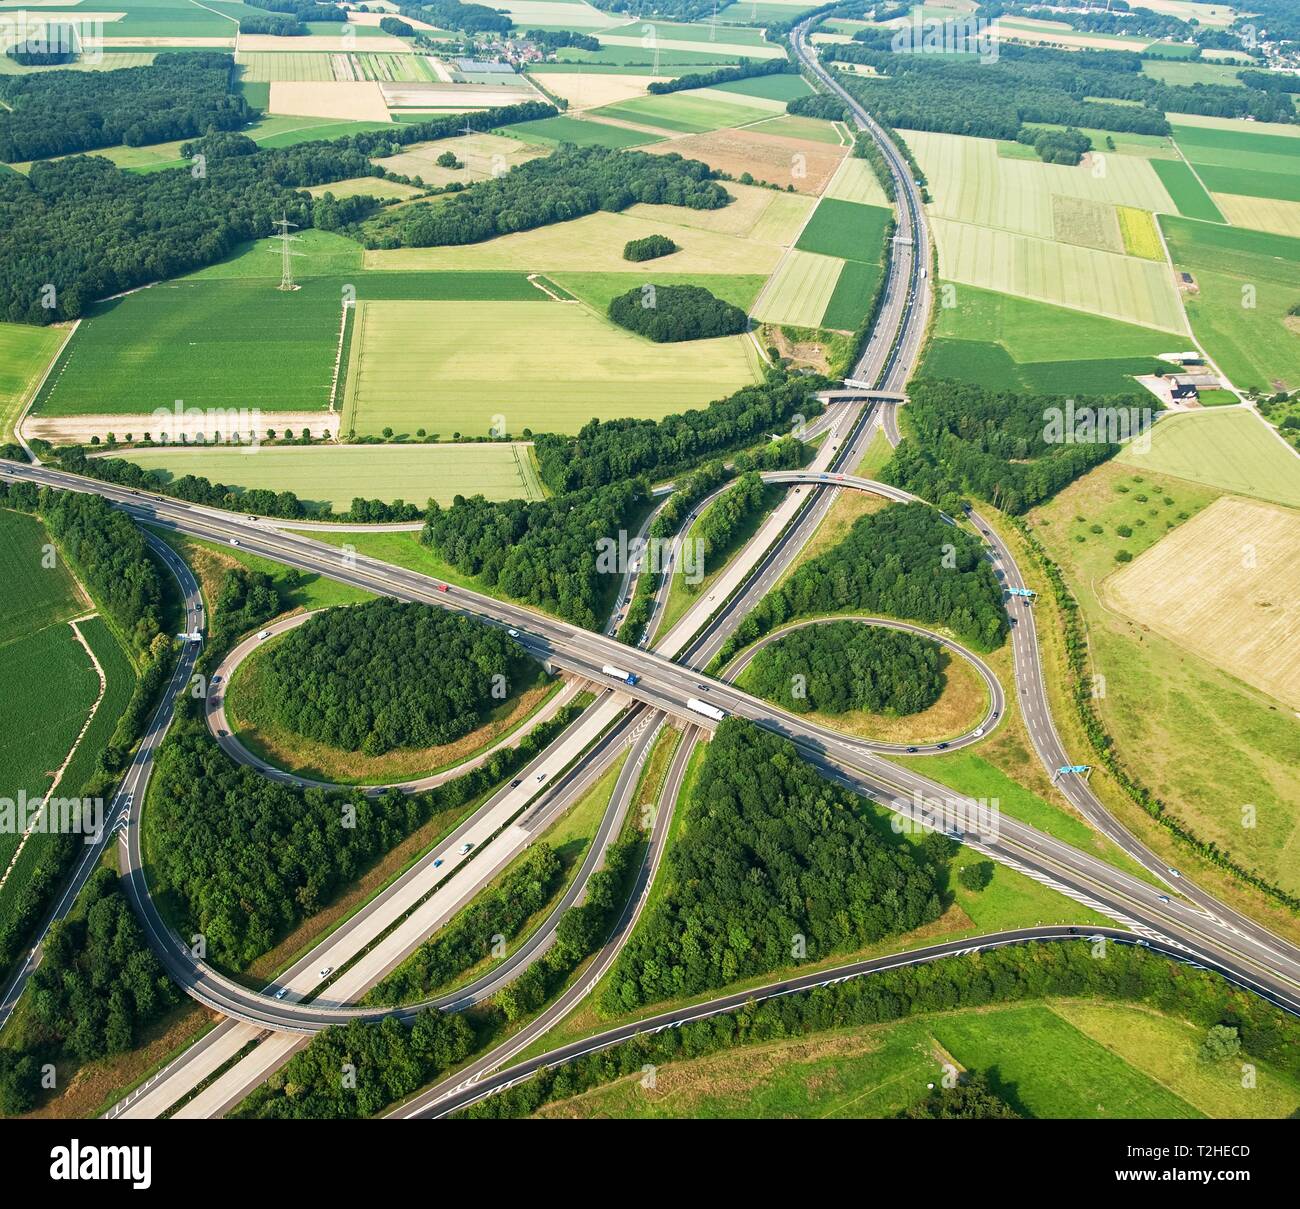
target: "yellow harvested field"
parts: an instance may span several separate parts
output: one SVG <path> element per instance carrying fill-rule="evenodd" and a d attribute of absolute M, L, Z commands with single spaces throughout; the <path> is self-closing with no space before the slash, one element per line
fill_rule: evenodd
<path fill-rule="evenodd" d="M 1172 125 L 1195 126 L 1240 132 L 1244 130 L 1252 134 L 1274 134 L 1300 138 L 1300 125 L 1287 123 L 1253 122 L 1246 124 L 1239 119 L 1211 116 L 1170 112 L 1166 116 Z"/>
<path fill-rule="evenodd" d="M 529 302 L 405 302 L 359 302 L 350 354 L 343 429 L 361 434 L 376 433 L 388 425 L 401 432 L 423 427 L 440 434 L 484 435 L 499 415 L 508 431 L 537 430 L 573 433 L 593 417 L 654 418 L 720 398 L 761 379 L 761 358 L 748 335 L 660 345 L 623 330 L 581 303 Z"/>
<path fill-rule="evenodd" d="M 296 53 L 314 51 L 339 52 L 355 52 L 363 48 L 358 44 L 362 41 L 353 32 L 346 36 L 340 35 L 309 35 L 287 38 L 270 35 L 241 35 L 239 39 L 239 51 L 251 53 L 292 51 Z M 400 39 L 384 34 L 364 37 L 364 51 L 396 53 L 411 53 L 411 48 Z"/>
<path fill-rule="evenodd" d="M 1142 49 L 1140 42 L 1130 38 L 1077 32 L 1064 23 L 1017 17 L 995 19 L 993 26 L 995 36 L 1009 42 L 1020 42 L 1036 45 L 1048 45 L 1076 49 L 1087 49 L 1132 51 Z"/>
<path fill-rule="evenodd" d="M 730 235 L 748 237 L 789 247 L 815 205 L 815 200 L 802 195 L 781 193 L 756 186 L 725 182 L 724 187 L 734 200 L 728 205 L 716 210 L 697 210 L 671 205 L 636 204 L 624 212 L 634 217 Z"/>
<path fill-rule="evenodd" d="M 765 134 L 757 127 L 750 129 L 728 129 L 671 139 L 642 149 L 652 153 L 677 153 L 689 158 L 700 160 L 735 177 L 749 171 L 755 179 L 767 181 L 784 189 L 791 184 L 796 191 L 812 195 L 820 195 L 846 155 L 847 148 L 800 138 Z"/>
<path fill-rule="evenodd" d="M 409 198 L 422 192 L 417 187 L 375 177 L 361 177 L 307 188 L 307 192 L 316 198 L 330 192 L 338 199 L 355 196 L 366 196 L 380 198 Z"/>
<path fill-rule="evenodd" d="M 578 30 L 598 29 L 626 23 L 627 15 L 606 13 L 589 4 L 572 0 L 504 0 L 504 2 L 494 2 L 490 7 L 509 13 L 517 26 L 528 28 L 551 25 Z"/>
<path fill-rule="evenodd" d="M 347 14 L 347 20 L 350 24 L 369 27 L 378 27 L 383 19 L 389 14 L 383 11 L 359 12 L 355 10 L 349 10 Z M 410 16 L 402 16 L 402 20 L 416 30 L 431 31 L 438 29 L 434 25 Z"/>
<path fill-rule="evenodd" d="M 891 205 L 873 169 L 866 160 L 850 156 L 845 158 L 826 189 L 826 197 L 863 204 L 887 207 Z"/>
<path fill-rule="evenodd" d="M 1294 709 L 1300 708 L 1300 560 L 1294 556 L 1300 545 L 1300 511 L 1224 496 L 1164 538 L 1104 584 L 1104 595 L 1111 606 Z"/>
<path fill-rule="evenodd" d="M 623 214 L 599 212 L 581 218 L 465 246 L 366 250 L 364 267 L 376 269 L 463 270 L 497 269 L 539 271 L 599 271 L 654 274 L 662 269 L 653 261 L 630 263 L 621 256 L 624 245 L 630 240 L 657 233 L 669 236 L 681 249 L 672 256 L 674 273 L 771 274 L 783 252 L 782 246 Z"/>
<path fill-rule="evenodd" d="M 421 178 L 430 184 L 444 184 L 456 179 L 461 181 L 483 179 L 507 171 L 523 162 L 549 154 L 549 149 L 494 134 L 475 134 L 411 145 L 397 155 L 374 161 L 382 167 L 398 174 Z M 462 169 L 447 169 L 436 166 L 436 157 L 449 150 L 466 166 Z"/>
<path fill-rule="evenodd" d="M 1210 195 L 1228 222 L 1233 225 L 1294 237 L 1300 237 L 1300 202 L 1215 193 Z"/>
<path fill-rule="evenodd" d="M 754 317 L 764 322 L 809 327 L 819 327 L 828 304 L 837 284 L 844 262 L 837 258 L 794 250 L 789 253 L 763 290 L 752 311 Z"/>
<path fill-rule="evenodd" d="M 1195 2 L 1191 0 L 1142 0 L 1140 7 L 1183 20 L 1196 19 L 1202 26 L 1223 28 L 1229 25 L 1236 16 L 1236 12 L 1230 5 Z M 1249 11 L 1248 5 L 1245 11 Z"/>
<path fill-rule="evenodd" d="M 388 106 L 406 108 L 412 107 L 472 109 L 511 105 L 545 99 L 527 83 L 504 86 L 444 83 L 440 82 L 418 82 L 414 83 L 380 83 L 383 97 Z"/>
<path fill-rule="evenodd" d="M 270 113 L 363 121 L 388 122 L 390 118 L 379 83 L 374 82 L 302 82 L 277 81 L 270 83 Z"/>
<path fill-rule="evenodd" d="M 940 276 L 947 280 L 1016 295 L 1186 335 L 1187 325 L 1168 266 L 1160 263 L 944 219 L 934 219 L 933 226 L 939 252 Z"/>
<path fill-rule="evenodd" d="M 649 75 L 628 75 L 608 73 L 576 72 L 572 73 L 557 72 L 540 75 L 537 80 L 547 91 L 568 101 L 572 112 L 609 104 L 614 104 L 646 95 L 649 83 L 668 78 Z"/>
<path fill-rule="evenodd" d="M 235 35 L 229 37 L 173 36 L 108 36 L 98 39 L 99 45 L 106 49 L 121 47 L 160 49 L 172 48 L 185 49 L 201 48 L 206 49 L 233 49 L 236 42 Z M 305 37 L 294 42 L 311 40 Z"/>
<path fill-rule="evenodd" d="M 1052 195 L 1060 195 L 1166 213 L 1178 212 L 1147 158 L 1108 154 L 1095 171 L 1093 154 L 1075 167 L 998 156 L 996 141 L 936 133 L 907 131 L 903 134 L 926 175 L 934 201 L 930 207 L 934 216 L 1053 239 Z"/>
<path fill-rule="evenodd" d="M 1150 212 L 1133 207 L 1119 206 L 1116 210 L 1126 252 L 1130 255 L 1163 263 L 1166 259 L 1163 245 L 1153 216 Z"/>

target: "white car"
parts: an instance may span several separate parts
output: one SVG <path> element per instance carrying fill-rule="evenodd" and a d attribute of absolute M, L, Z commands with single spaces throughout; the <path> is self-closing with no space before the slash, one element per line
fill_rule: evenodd
<path fill-rule="evenodd" d="M 332 966 L 327 966 L 319 971 L 319 977 L 323 979 L 330 975 L 335 967 Z"/>
<path fill-rule="evenodd" d="M 236 538 L 229 539 L 229 544 L 236 547 L 240 546 L 240 541 Z"/>
<path fill-rule="evenodd" d="M 472 842 L 466 842 L 462 844 L 458 850 L 458 855 L 465 855 L 471 850 L 473 846 Z"/>
<path fill-rule="evenodd" d="M 288 987 L 282 987 L 275 992 L 274 997 L 277 1000 L 282 1000 L 288 992 Z"/>
<path fill-rule="evenodd" d="M 507 632 L 510 637 L 515 638 L 519 637 L 519 630 L 511 628 Z"/>

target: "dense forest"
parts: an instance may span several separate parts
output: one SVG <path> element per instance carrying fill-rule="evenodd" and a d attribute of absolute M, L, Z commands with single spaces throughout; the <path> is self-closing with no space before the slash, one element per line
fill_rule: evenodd
<path fill-rule="evenodd" d="M 755 77 L 791 73 L 796 70 L 786 58 L 770 58 L 757 60 L 742 59 L 736 66 L 722 67 L 703 72 L 691 72 L 666 80 L 653 80 L 646 86 L 649 93 L 659 95 L 708 87 Z"/>
<path fill-rule="evenodd" d="M 970 56 L 893 54 L 885 43 L 871 44 L 877 30 L 855 35 L 855 42 L 825 46 L 821 54 L 826 61 L 863 64 L 875 68 L 876 76 L 841 73 L 841 83 L 888 126 L 1014 140 L 1024 124 L 1046 124 L 1148 134 L 1169 134 L 1166 111 L 1289 122 L 1300 119 L 1284 94 L 1235 86 L 1199 84 L 1188 86 L 1166 84 L 1142 73 L 1142 60 L 1136 53 L 1115 51 L 1063 51 L 1001 43 L 997 62 L 980 62 Z"/>
<path fill-rule="evenodd" d="M 676 840 L 663 859 L 662 888 L 619 957 L 603 993 L 602 1006 L 611 1013 L 720 988 L 741 979 L 864 945 L 914 929 L 940 915 L 940 899 L 936 879 L 901 849 L 891 846 L 862 816 L 855 801 L 804 763 L 791 742 L 734 717 L 721 723 L 707 749 Z"/>
<path fill-rule="evenodd" d="M 271 576 L 265 572 L 235 566 L 226 570 L 220 582 L 213 607 L 213 618 L 209 634 L 212 644 L 220 649 L 228 642 L 259 627 L 279 614 L 285 606 Z"/>
<path fill-rule="evenodd" d="M 420 1001 L 436 995 L 459 975 L 492 956 L 496 935 L 513 940 L 532 916 L 546 906 L 562 882 L 565 866 L 553 848 L 544 841 L 531 846 L 519 864 L 474 898 L 471 904 L 427 941 L 370 992 L 366 1002 L 398 1005 Z"/>
<path fill-rule="evenodd" d="M 395 748 L 426 748 L 445 745 L 471 732 L 524 681 L 534 682 L 538 668 L 501 629 L 433 606 L 382 598 L 356 605 L 326 610 L 280 637 L 261 659 L 259 691 L 264 706 L 279 723 L 293 732 L 337 748 L 375 757 Z"/>
<path fill-rule="evenodd" d="M 936 702 L 945 685 L 942 650 L 934 641 L 902 631 L 846 620 L 797 628 L 758 651 L 744 675 L 749 690 L 796 713 L 814 711 L 836 715 L 852 710 L 897 715 L 918 713 Z"/>
<path fill-rule="evenodd" d="M 609 318 L 618 325 L 658 343 L 675 342 L 712 338 L 743 333 L 748 327 L 748 316 L 744 310 L 717 297 L 704 287 L 692 285 L 659 285 L 647 282 L 611 299 L 608 309 Z"/>
<path fill-rule="evenodd" d="M 235 130 L 254 117 L 242 95 L 232 90 L 233 58 L 226 53 L 159 53 L 152 65 L 101 71 L 52 71 L 18 75 L 0 75 L 0 161 L 19 162 L 125 144 L 135 146 L 193 137 L 214 130 Z"/>
<path fill-rule="evenodd" d="M 787 112 L 791 114 L 830 121 L 845 121 L 848 117 L 848 106 L 836 97 L 828 94 L 817 93 L 794 98 L 787 105 Z"/>
<path fill-rule="evenodd" d="M 81 1064 L 133 1049 L 138 1042 L 141 1030 L 178 1002 L 181 997 L 150 950 L 113 870 L 101 866 L 91 875 L 77 903 L 84 914 L 54 922 L 45 939 L 41 964 L 33 971 L 25 1001 L 31 1006 L 26 1028 L 28 1041 L 21 1051 L 6 1050 L 7 1061 L 0 1062 L 0 1109 L 9 1114 L 26 1111 L 35 1105 L 41 1086 L 41 1062 L 63 1056 Z"/>
<path fill-rule="evenodd" d="M 43 324 L 79 317 L 90 302 L 153 281 L 175 276 L 226 257 L 242 242 L 272 234 L 282 213 L 299 226 L 312 226 L 317 209 L 339 207 L 292 190 L 378 173 L 369 156 L 394 154 L 402 145 L 456 136 L 467 125 L 476 131 L 556 114 L 555 106 L 531 102 L 473 113 L 444 116 L 417 123 L 396 123 L 383 130 L 279 148 L 262 148 L 241 134 L 222 132 L 181 145 L 182 157 L 205 156 L 204 170 L 197 174 L 191 166 L 146 173 L 124 171 L 102 157 L 78 156 L 35 164 L 28 174 L 0 173 L 0 320 Z"/>
<path fill-rule="evenodd" d="M 765 383 L 744 388 L 708 407 L 666 416 L 658 420 L 626 419 L 588 422 L 576 435 L 537 434 L 534 438 L 541 478 L 556 493 L 619 482 L 643 475 L 660 478 L 704 460 L 758 442 L 770 434 L 787 432 L 796 418 L 810 419 L 822 409 L 814 395 L 816 381 L 805 377 L 774 375 Z"/>
<path fill-rule="evenodd" d="M 1120 447 L 1109 438 L 1137 435 L 1124 427 L 1129 419 L 1159 410 L 1158 402 L 1144 392 L 1134 396 L 1080 397 L 1069 404 L 1057 397 L 1017 394 L 954 381 L 916 378 L 909 385 L 909 412 L 915 437 L 902 440 L 880 477 L 955 512 L 961 509 L 961 496 L 968 491 L 1015 515 L 1049 498 L 1093 467 L 1113 456 Z M 1048 421 L 1054 413 L 1062 415 L 1061 432 L 1054 431 Z M 1126 422 L 1108 434 L 1106 421 L 1112 417 Z"/>
<path fill-rule="evenodd" d="M 514 27 L 510 15 L 485 5 L 474 3 L 461 3 L 457 0 L 417 0 L 416 3 L 399 5 L 399 13 L 404 16 L 422 20 L 443 30 L 458 31 L 469 34 L 489 32 L 506 34 Z"/>
<path fill-rule="evenodd" d="M 941 625 L 974 646 L 987 650 L 1002 644 L 1008 629 L 1001 587 L 976 537 L 946 522 L 938 511 L 924 504 L 896 504 L 860 518 L 839 544 L 799 566 L 780 586 L 769 592 L 749 614 L 719 652 L 718 662 L 723 665 L 738 651 L 788 619 L 849 611 L 883 615 Z"/>
<path fill-rule="evenodd" d="M 421 539 L 461 572 L 481 577 L 485 585 L 520 601 L 546 609 L 585 628 L 598 628 L 622 569 L 616 574 L 601 570 L 598 537 L 614 540 L 620 532 L 636 532 L 638 516 L 647 503 L 647 488 L 643 479 L 633 479 L 537 501 L 489 501 L 480 495 L 467 499 L 459 494 L 448 507 L 431 504 Z"/>
<path fill-rule="evenodd" d="M 531 29 L 526 32 L 525 37 L 547 51 L 554 51 L 565 48 L 572 48 L 598 52 L 601 47 L 599 40 L 590 35 L 568 30 L 551 30 Z"/>
<path fill-rule="evenodd" d="M 170 894 L 187 927 L 206 936 L 209 956 L 219 964 L 242 966 L 267 950 L 306 916 L 315 913 L 378 858 L 422 825 L 439 816 L 448 827 L 462 808 L 530 761 L 564 729 L 580 711 L 571 704 L 532 728 L 517 745 L 496 751 L 484 763 L 426 793 L 407 795 L 392 789 L 373 799 L 356 790 L 343 795 L 282 785 L 230 760 L 208 733 L 195 707 L 182 697 L 182 711 L 158 754 L 150 799 L 154 892 Z"/>
<path fill-rule="evenodd" d="M 522 163 L 503 175 L 476 182 L 448 199 L 388 209 L 361 228 L 367 246 L 381 248 L 462 245 L 603 211 L 619 212 L 636 203 L 672 204 L 695 209 L 718 209 L 732 200 L 707 164 L 672 154 L 659 155 L 595 146 L 579 148 L 565 143 L 551 155 Z"/>
<path fill-rule="evenodd" d="M 466 1109 L 460 1116 L 485 1120 L 526 1116 L 547 1102 L 579 1094 L 595 1086 L 658 1066 L 748 1045 L 758 1045 L 888 1022 L 955 1008 L 1028 1002 L 1047 998 L 1100 999 L 1139 1004 L 1207 1030 L 1228 1020 L 1237 1031 L 1242 1051 L 1253 1061 L 1273 1064 L 1289 1078 L 1300 1078 L 1300 1021 L 1249 991 L 1241 990 L 1214 972 L 1177 963 L 1139 946 L 1110 942 L 1099 960 L 1090 943 L 1083 939 L 1010 946 L 912 967 L 898 968 L 744 1005 L 740 1010 L 638 1035 L 623 1044 L 548 1069 Z"/>
<path fill-rule="evenodd" d="M 629 261 L 638 262 L 661 257 L 672 253 L 678 250 L 678 245 L 668 237 L 656 233 L 642 238 L 630 240 L 624 245 L 623 258 Z"/>

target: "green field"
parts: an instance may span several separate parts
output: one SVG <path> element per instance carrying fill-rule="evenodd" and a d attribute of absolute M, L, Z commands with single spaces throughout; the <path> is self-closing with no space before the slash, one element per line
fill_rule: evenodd
<path fill-rule="evenodd" d="M 187 408 L 258 408 L 264 412 L 325 410 L 330 402 L 333 369 L 339 345 L 345 289 L 354 289 L 359 299 L 544 299 L 522 273 L 412 273 L 360 272 L 348 277 L 305 276 L 294 293 L 277 290 L 278 274 L 261 279 L 240 277 L 237 266 L 257 272 L 276 265 L 269 252 L 262 261 L 243 258 L 220 268 L 231 269 L 229 276 L 205 275 L 159 284 L 94 308 L 63 351 L 34 408 L 43 415 L 148 414 L 182 399 Z"/>
<path fill-rule="evenodd" d="M 879 206 L 869 206 L 836 198 L 823 198 L 801 233 L 795 245 L 798 250 L 879 265 L 885 229 L 892 216 L 889 210 Z"/>
<path fill-rule="evenodd" d="M 654 1088 L 643 1088 L 640 1073 L 546 1106 L 537 1115 L 550 1118 L 863 1119 L 891 1117 L 923 1098 L 943 1073 L 944 1062 L 985 1073 L 994 1089 L 1024 1117 L 1065 1119 L 1286 1118 L 1300 1101 L 1300 1087 L 1271 1069 L 1260 1069 L 1257 1088 L 1243 1090 L 1238 1063 L 1206 1064 L 1197 1057 L 1204 1030 L 1140 1007 L 1110 1002 L 1055 1000 L 1048 1002 L 951 1011 L 891 1023 L 738 1046 L 710 1056 L 667 1063 L 657 1068 Z"/>
<path fill-rule="evenodd" d="M 1300 387 L 1300 333 L 1288 324 L 1287 311 L 1298 301 L 1296 283 L 1300 276 L 1300 239 L 1167 217 L 1160 220 L 1175 267 L 1193 273 L 1198 291 L 1184 297 L 1192 327 L 1208 353 L 1239 389 L 1255 388 L 1269 392 Z"/>
<path fill-rule="evenodd" d="M 1267 424 L 1251 414 L 1235 409 L 1231 411 L 1208 411 L 1168 417 L 1159 423 L 1152 434 L 1150 450 L 1144 453 L 1137 447 L 1127 448 L 1117 458 L 1121 463 L 1152 473 L 1171 475 L 1239 494 L 1300 508 L 1300 459 L 1279 440 Z"/>
<path fill-rule="evenodd" d="M 819 327 L 836 291 L 838 281 L 847 263 L 837 258 L 792 250 L 782 261 L 754 308 L 753 315 L 762 321 L 812 328 Z"/>
<path fill-rule="evenodd" d="M 49 538 L 39 520 L 24 514 L 0 508 L 0 563 L 7 571 L 6 590 L 0 597 L 0 645 L 5 645 L 31 636 L 84 611 L 74 581 L 60 558 L 56 557 L 51 566 L 45 567 Z"/>
<path fill-rule="evenodd" d="M 832 330 L 854 331 L 863 321 L 883 273 L 883 267 L 853 259 L 845 261 L 834 290 L 822 315 L 819 326 Z"/>
<path fill-rule="evenodd" d="M 1153 166 L 1177 208 L 1177 213 L 1184 217 L 1222 223 L 1223 216 L 1191 168 L 1183 160 L 1153 160 Z"/>
<path fill-rule="evenodd" d="M 1154 360 L 1160 354 L 1175 351 L 1170 334 L 1085 313 L 970 286 L 955 286 L 955 307 L 938 307 L 936 327 L 922 366 L 925 375 L 978 383 L 992 389 L 1057 394 L 1110 394 L 1142 391 L 1130 376 L 1169 368 L 1168 363 Z"/>
<path fill-rule="evenodd" d="M 812 88 L 800 74 L 782 74 L 754 77 L 711 86 L 710 92 L 731 92 L 743 97 L 754 97 L 785 101 L 789 101 L 812 93 Z"/>
<path fill-rule="evenodd" d="M 613 125 L 595 120 L 586 120 L 564 116 L 558 116 L 520 123 L 502 128 L 500 133 L 539 145 L 552 146 L 567 142 L 582 146 L 594 145 L 617 148 L 638 146 L 661 141 L 663 136 Z"/>
<path fill-rule="evenodd" d="M 1300 202 L 1300 140 L 1281 135 L 1254 132 L 1244 121 L 1238 131 L 1175 124 L 1174 131 L 1180 148 L 1210 192 Z M 1188 217 L 1209 217 L 1189 212 Z"/>
<path fill-rule="evenodd" d="M 484 435 L 500 416 L 507 432 L 538 431 L 573 432 L 593 417 L 657 417 L 722 397 L 759 378 L 759 354 L 746 335 L 659 346 L 615 326 L 578 303 L 406 303 L 368 302 L 359 307 L 351 344 L 343 432 L 377 433 L 386 426 L 407 433 L 419 426 L 443 434 Z"/>
<path fill-rule="evenodd" d="M 12 440 L 13 428 L 29 395 L 35 388 L 46 368 L 55 356 L 66 334 L 66 328 L 36 327 L 20 324 L 0 323 L 0 445 Z"/>
<path fill-rule="evenodd" d="M 652 95 L 601 107 L 592 111 L 595 116 L 612 118 L 680 133 L 700 133 L 741 125 L 773 116 L 769 106 L 745 105 L 743 96 L 737 95 L 734 104 L 711 97 L 694 95 L 689 91 L 663 95 Z"/>
<path fill-rule="evenodd" d="M 592 307 L 601 314 L 605 314 L 612 299 L 651 280 L 656 286 L 693 285 L 707 289 L 717 297 L 748 311 L 766 281 L 764 277 L 752 274 L 723 275 L 717 274 L 687 274 L 666 272 L 656 274 L 650 278 L 641 273 L 557 273 L 553 279 L 555 283 Z M 671 256 L 663 261 L 671 263 Z"/>
<path fill-rule="evenodd" d="M 456 494 L 482 494 L 491 499 L 538 499 L 542 493 L 528 446 L 498 443 L 454 445 L 390 445 L 264 446 L 251 453 L 241 448 L 181 449 L 135 449 L 122 456 L 147 468 L 164 470 L 173 476 L 192 474 L 234 487 L 293 491 L 304 502 L 346 511 L 354 498 L 402 500 L 423 506 L 430 498 L 448 506 Z"/>

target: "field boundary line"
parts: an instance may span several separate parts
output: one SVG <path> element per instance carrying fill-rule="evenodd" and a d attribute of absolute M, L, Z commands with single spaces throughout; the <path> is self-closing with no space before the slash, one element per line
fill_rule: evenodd
<path fill-rule="evenodd" d="M 107 680 L 103 668 L 89 643 L 78 626 L 78 622 L 89 620 L 99 614 L 92 612 L 69 620 L 68 623 L 78 641 L 89 657 L 99 680 L 99 691 L 76 738 L 72 744 L 62 764 L 56 772 L 39 810 L 31 820 L 14 852 L 4 873 L 0 878 L 0 891 L 4 888 L 19 860 L 29 837 L 37 828 L 45 812 L 46 807 L 59 788 L 64 775 L 79 748 L 84 737 L 98 713 L 106 692 Z"/>
<path fill-rule="evenodd" d="M 366 309 L 364 300 L 357 300 L 353 305 L 352 337 L 348 350 L 348 363 L 347 376 L 339 425 L 339 440 L 355 431 L 358 385 Z"/>
<path fill-rule="evenodd" d="M 340 328 L 330 393 L 329 411 L 332 415 L 336 412 L 338 380 L 341 368 L 348 323 L 348 314 L 350 305 L 355 308 L 355 302 L 349 304 L 346 300 L 341 307 Z"/>

